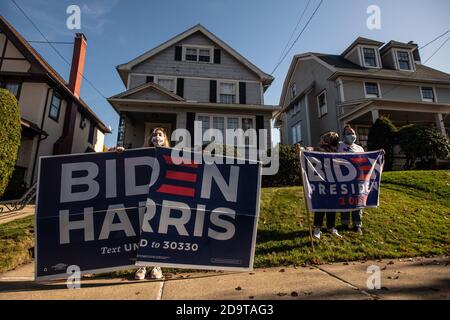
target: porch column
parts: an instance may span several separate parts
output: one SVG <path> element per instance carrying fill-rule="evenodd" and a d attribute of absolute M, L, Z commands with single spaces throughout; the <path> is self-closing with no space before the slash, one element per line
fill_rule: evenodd
<path fill-rule="evenodd" d="M 444 122 L 443 117 L 441 113 L 436 113 L 435 116 L 435 120 L 437 129 L 441 132 L 440 133 L 446 136 L 446 132 Z"/>
<path fill-rule="evenodd" d="M 372 119 L 372 123 L 375 123 L 378 118 L 380 117 L 379 114 L 379 110 L 377 109 L 375 109 L 371 111 Z"/>

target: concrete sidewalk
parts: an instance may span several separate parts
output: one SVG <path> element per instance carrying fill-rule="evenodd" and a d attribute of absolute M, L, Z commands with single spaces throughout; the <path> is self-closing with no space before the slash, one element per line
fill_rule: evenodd
<path fill-rule="evenodd" d="M 13 212 L 4 212 L 0 213 L 0 225 L 3 224 L 11 222 L 15 220 L 21 219 L 35 214 L 35 205 L 27 205 L 22 210 Z"/>
<path fill-rule="evenodd" d="M 250 273 L 209 272 L 189 273 L 170 275 L 163 281 L 144 281 L 138 282 L 120 278 L 83 278 L 80 290 L 68 290 L 64 281 L 45 284 L 37 284 L 33 282 L 34 265 L 30 264 L 0 275 L 0 299 L 12 300 L 23 299 L 134 299 L 154 300 L 203 299 L 240 299 L 247 300 L 267 299 L 271 300 L 280 299 L 364 299 L 450 299 L 450 257 L 427 259 L 423 258 L 342 263 L 315 266 L 263 269 L 258 269 Z M 381 269 L 381 290 L 368 290 L 366 284 L 368 277 L 367 268 L 373 264 Z"/>

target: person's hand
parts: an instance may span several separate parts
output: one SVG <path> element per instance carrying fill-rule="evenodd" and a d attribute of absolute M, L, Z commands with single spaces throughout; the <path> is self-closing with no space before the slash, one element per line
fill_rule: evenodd
<path fill-rule="evenodd" d="M 384 149 L 381 149 L 381 155 L 383 155 L 383 157 L 386 153 Z"/>
<path fill-rule="evenodd" d="M 120 146 L 116 148 L 116 152 L 119 153 L 123 153 L 125 150 L 125 148 L 121 146 Z"/>

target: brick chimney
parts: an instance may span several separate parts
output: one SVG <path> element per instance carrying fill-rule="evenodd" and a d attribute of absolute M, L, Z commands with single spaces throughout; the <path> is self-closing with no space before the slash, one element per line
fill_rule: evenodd
<path fill-rule="evenodd" d="M 87 40 L 84 34 L 78 32 L 75 37 L 73 54 L 69 82 L 69 88 L 73 93 L 76 97 L 80 98 L 80 93 L 81 87 L 84 68 L 85 59 L 87 43 Z"/>

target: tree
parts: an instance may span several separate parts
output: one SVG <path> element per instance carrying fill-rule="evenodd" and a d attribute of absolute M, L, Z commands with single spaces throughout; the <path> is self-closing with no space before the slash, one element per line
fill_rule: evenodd
<path fill-rule="evenodd" d="M 385 156 L 385 170 L 388 171 L 392 170 L 392 167 L 394 159 L 394 153 L 393 149 L 396 142 L 396 135 L 398 130 L 389 118 L 385 117 L 379 117 L 376 121 L 371 128 L 369 132 L 367 145 L 369 151 L 374 151 L 384 149 L 386 153 Z"/>
<path fill-rule="evenodd" d="M 418 125 L 408 125 L 400 128 L 398 135 L 398 141 L 399 145 L 407 159 L 405 169 L 413 169 L 417 159 L 421 161 L 421 165 L 428 168 L 435 163 L 437 159 L 444 159 L 450 156 L 450 144 L 448 138 L 441 134 L 436 128 Z"/>
<path fill-rule="evenodd" d="M 21 140 L 21 133 L 20 112 L 17 100 L 13 94 L 4 89 L 0 89 L 0 198 L 3 194 L 13 173 Z"/>

